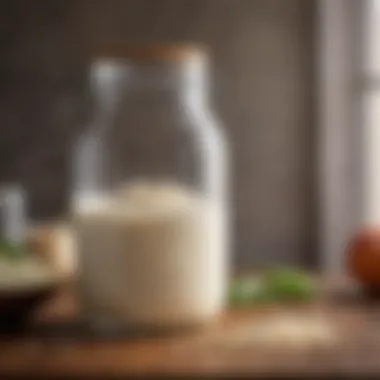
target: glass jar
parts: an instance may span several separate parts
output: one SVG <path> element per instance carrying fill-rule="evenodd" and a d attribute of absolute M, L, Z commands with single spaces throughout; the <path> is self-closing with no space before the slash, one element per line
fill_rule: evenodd
<path fill-rule="evenodd" d="M 93 118 L 89 126 L 81 136 L 76 147 L 74 165 L 75 171 L 72 201 L 73 223 L 77 242 L 80 267 L 79 291 L 86 316 L 92 326 L 156 327 L 161 328 L 200 325 L 218 316 L 223 308 L 227 282 L 227 247 L 225 169 L 225 144 L 223 135 L 207 103 L 207 55 L 201 49 L 190 46 L 154 46 L 125 47 L 104 52 L 93 61 L 90 71 L 90 83 L 95 99 Z"/>
<path fill-rule="evenodd" d="M 0 243 L 4 243 L 14 245 L 19 245 L 24 243 L 26 236 L 27 223 L 26 208 L 26 195 L 24 190 L 21 186 L 14 184 L 0 184 Z"/>

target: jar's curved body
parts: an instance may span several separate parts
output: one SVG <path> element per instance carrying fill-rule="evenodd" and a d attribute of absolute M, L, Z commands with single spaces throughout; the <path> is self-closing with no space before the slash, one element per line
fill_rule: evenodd
<path fill-rule="evenodd" d="M 179 62 L 163 62 L 131 64 L 130 60 L 120 58 L 96 61 L 92 68 L 92 81 L 97 99 L 94 120 L 78 142 L 75 161 L 76 172 L 73 195 L 73 211 L 80 266 L 79 290 L 86 313 L 94 320 L 114 321 L 125 325 L 166 327 L 199 324 L 216 317 L 223 308 L 227 277 L 227 245 L 225 177 L 225 142 L 214 118 L 208 109 L 204 96 L 203 60 L 196 56 Z"/>

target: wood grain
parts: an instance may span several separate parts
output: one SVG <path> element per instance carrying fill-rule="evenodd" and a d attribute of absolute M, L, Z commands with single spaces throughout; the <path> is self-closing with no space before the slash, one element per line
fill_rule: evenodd
<path fill-rule="evenodd" d="M 91 377 L 112 376 L 116 378 L 157 375 L 175 378 L 181 376 L 228 378 L 266 376 L 282 378 L 289 376 L 304 378 L 316 378 L 329 375 L 356 376 L 380 376 L 380 327 L 379 323 L 380 307 L 376 304 L 368 304 L 354 293 L 351 297 L 336 298 L 331 291 L 328 297 L 311 305 L 278 306 L 274 308 L 258 308 L 250 310 L 229 311 L 218 321 L 204 330 L 184 335 L 160 337 L 101 340 L 84 335 L 76 322 L 77 312 L 77 303 L 70 293 L 64 292 L 37 314 L 33 327 L 23 335 L 0 339 L 0 376 L 26 376 L 57 378 L 57 376 Z M 285 312 L 291 312 L 298 315 L 307 314 L 321 314 L 330 320 L 337 332 L 337 341 L 329 347 L 301 349 L 289 348 L 265 348 L 254 341 L 239 341 L 234 333 L 243 326 L 253 325 L 259 320 Z"/>

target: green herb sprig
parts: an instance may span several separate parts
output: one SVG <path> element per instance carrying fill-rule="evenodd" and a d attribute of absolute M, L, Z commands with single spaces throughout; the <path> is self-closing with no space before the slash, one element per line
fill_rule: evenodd
<path fill-rule="evenodd" d="M 229 291 L 229 302 L 232 307 L 244 307 L 259 304 L 277 302 L 303 302 L 313 300 L 317 294 L 317 289 L 315 283 L 309 275 L 298 269 L 282 268 L 269 271 L 259 278 L 249 277 L 238 278 L 231 283 Z"/>

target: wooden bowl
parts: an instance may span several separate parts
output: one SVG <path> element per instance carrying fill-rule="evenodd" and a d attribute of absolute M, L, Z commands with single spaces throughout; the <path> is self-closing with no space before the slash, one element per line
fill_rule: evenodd
<path fill-rule="evenodd" d="M 0 291 L 0 332 L 8 332 L 25 326 L 34 312 L 54 295 L 58 287 L 58 286 L 52 284 L 33 289 L 12 291 L 13 290 Z"/>
<path fill-rule="evenodd" d="M 29 320 L 32 313 L 53 295 L 58 288 L 61 281 L 60 278 L 56 272 L 43 263 L 33 258 L 29 257 L 12 262 L 3 260 L 0 263 L 0 332 L 7 331 L 25 325 Z"/>

